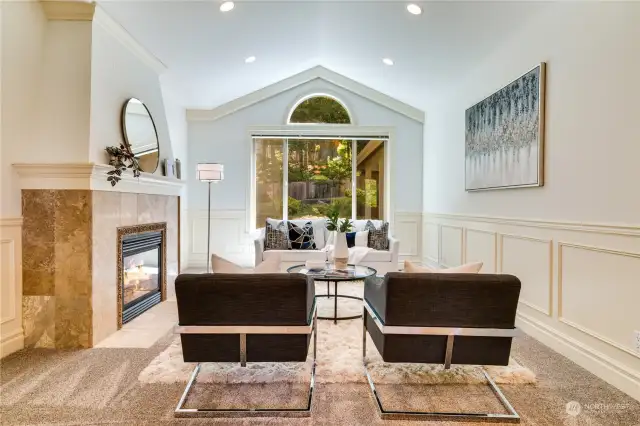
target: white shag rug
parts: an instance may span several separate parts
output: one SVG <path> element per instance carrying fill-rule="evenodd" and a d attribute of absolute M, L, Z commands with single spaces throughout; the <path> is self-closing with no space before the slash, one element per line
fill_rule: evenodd
<path fill-rule="evenodd" d="M 335 326 L 332 321 L 318 320 L 318 340 L 316 380 L 320 383 L 366 382 L 362 361 L 362 319 L 340 321 Z M 374 381 L 379 384 L 481 384 L 487 381 L 478 366 L 454 366 L 448 371 L 440 365 L 429 364 L 385 363 L 367 333 L 367 367 Z M 203 363 L 198 378 L 198 382 L 211 383 L 271 383 L 275 382 L 306 383 L 309 379 L 313 349 L 311 345 L 306 363 L 249 363 L 243 368 L 237 363 Z M 188 381 L 195 364 L 183 362 L 180 339 L 177 335 L 175 340 L 140 373 L 138 380 L 144 383 L 172 383 Z M 537 382 L 534 373 L 511 358 L 508 366 L 487 366 L 486 370 L 497 384 L 532 384 Z M 338 316 L 356 315 L 362 312 L 362 301 L 350 299 L 338 299 Z M 362 297 L 363 282 L 339 283 L 338 293 Z M 318 316 L 333 316 L 333 299 L 318 297 Z M 326 283 L 317 283 L 316 294 L 326 294 Z"/>

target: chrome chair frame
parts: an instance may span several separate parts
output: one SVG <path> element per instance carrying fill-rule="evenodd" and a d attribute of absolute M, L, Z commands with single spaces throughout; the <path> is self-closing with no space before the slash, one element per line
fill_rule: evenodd
<path fill-rule="evenodd" d="M 176 325 L 173 333 L 180 334 L 240 334 L 240 365 L 246 368 L 247 360 L 246 338 L 247 334 L 313 334 L 313 360 L 309 391 L 306 407 L 298 409 L 280 408 L 267 409 L 257 408 L 241 409 L 189 408 L 184 408 L 188 395 L 200 371 L 201 363 L 197 363 L 192 373 L 180 400 L 174 412 L 174 417 L 231 417 L 235 418 L 248 417 L 309 417 L 311 412 L 315 382 L 317 351 L 317 306 L 314 305 L 311 324 L 300 326 L 184 326 Z"/>
<path fill-rule="evenodd" d="M 407 411 L 385 410 L 367 367 L 366 361 L 367 311 L 373 320 L 375 325 L 383 334 L 412 335 L 447 336 L 444 369 L 450 369 L 453 352 L 454 340 L 456 336 L 510 337 L 515 337 L 521 335 L 519 329 L 460 328 L 456 327 L 426 327 L 404 326 L 385 326 L 369 303 L 365 299 L 363 313 L 363 330 L 362 353 L 364 370 L 374 398 L 379 415 L 383 419 L 435 420 L 482 421 L 520 423 L 520 417 L 497 385 L 482 366 L 481 369 L 491 389 L 508 413 L 472 413 Z"/>

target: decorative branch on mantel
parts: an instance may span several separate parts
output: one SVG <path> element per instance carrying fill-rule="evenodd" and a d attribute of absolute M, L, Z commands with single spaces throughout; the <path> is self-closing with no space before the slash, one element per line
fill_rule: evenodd
<path fill-rule="evenodd" d="M 105 148 L 110 158 L 109 165 L 115 168 L 107 173 L 108 177 L 107 179 L 111 184 L 111 186 L 115 186 L 121 179 L 122 173 L 128 169 L 132 169 L 133 176 L 137 178 L 140 176 L 140 169 L 138 160 L 132 153 L 128 151 L 122 143 L 119 147 L 111 146 Z"/>

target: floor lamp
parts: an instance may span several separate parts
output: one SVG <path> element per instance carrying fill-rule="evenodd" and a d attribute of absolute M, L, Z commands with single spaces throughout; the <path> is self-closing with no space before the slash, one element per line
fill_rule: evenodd
<path fill-rule="evenodd" d="M 210 236 L 211 194 L 211 183 L 218 183 L 224 179 L 224 165 L 217 163 L 197 163 L 197 180 L 208 183 L 208 198 L 207 221 L 208 226 L 207 235 L 207 273 L 209 273 L 210 255 Z"/>

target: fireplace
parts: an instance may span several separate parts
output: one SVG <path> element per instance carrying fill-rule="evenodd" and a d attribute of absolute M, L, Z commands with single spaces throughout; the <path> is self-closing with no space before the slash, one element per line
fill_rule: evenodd
<path fill-rule="evenodd" d="M 166 224 L 149 224 L 118 229 L 119 253 L 118 265 L 119 275 L 118 296 L 119 328 L 139 315 L 165 299 L 166 277 L 166 250 L 165 246 Z"/>

